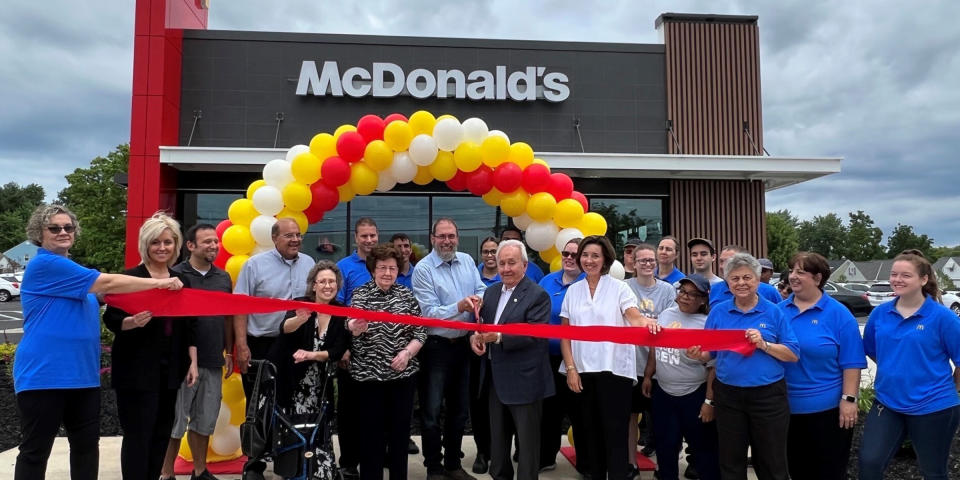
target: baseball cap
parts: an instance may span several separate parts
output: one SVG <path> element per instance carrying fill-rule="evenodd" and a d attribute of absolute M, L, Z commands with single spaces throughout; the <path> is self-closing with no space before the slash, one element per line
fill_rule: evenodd
<path fill-rule="evenodd" d="M 710 251 L 711 255 L 716 255 L 716 250 L 713 244 L 710 240 L 703 238 L 697 237 L 690 239 L 687 243 L 687 248 L 689 249 L 696 245 L 703 245 L 707 246 Z"/>
<path fill-rule="evenodd" d="M 774 267 L 772 263 L 769 259 L 765 258 L 759 258 L 758 261 L 762 269 L 774 270 Z"/>
<path fill-rule="evenodd" d="M 694 286 L 698 290 L 702 293 L 709 294 L 710 288 L 710 283 L 706 278 L 699 274 L 694 273 L 683 278 L 678 281 L 678 283 L 688 282 Z"/>
<path fill-rule="evenodd" d="M 632 237 L 628 239 L 624 245 L 625 247 L 628 246 L 637 246 L 643 243 L 639 238 L 635 237 Z"/>

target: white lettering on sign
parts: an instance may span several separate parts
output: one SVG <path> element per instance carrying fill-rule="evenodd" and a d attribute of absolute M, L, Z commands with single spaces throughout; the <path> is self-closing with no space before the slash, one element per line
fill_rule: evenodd
<path fill-rule="evenodd" d="M 316 61 L 304 60 L 302 64 L 296 90 L 297 95 L 362 97 L 370 95 L 381 98 L 395 97 L 404 93 L 418 99 L 431 97 L 482 100 L 498 100 L 533 101 L 544 99 L 550 102 L 563 102 L 570 96 L 569 79 L 566 74 L 559 72 L 547 72 L 544 66 L 528 66 L 520 70 L 508 73 L 506 66 L 496 65 L 493 72 L 486 70 L 477 70 L 466 73 L 458 69 L 442 69 L 435 72 L 419 68 L 406 73 L 399 65 L 387 62 L 373 62 L 371 70 L 361 67 L 349 67 L 341 74 L 337 61 L 325 61 L 318 72 Z"/>

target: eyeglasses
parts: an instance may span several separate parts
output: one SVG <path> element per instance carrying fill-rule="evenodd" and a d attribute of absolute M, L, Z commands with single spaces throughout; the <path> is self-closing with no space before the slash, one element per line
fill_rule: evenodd
<path fill-rule="evenodd" d="M 482 250 L 481 252 L 482 256 L 492 256 L 496 254 L 496 250 L 495 249 L 493 250 Z"/>
<path fill-rule="evenodd" d="M 302 234 L 300 233 L 286 233 L 280 236 L 284 237 L 283 238 L 287 239 L 302 238 Z"/>
<path fill-rule="evenodd" d="M 49 225 L 45 228 L 52 234 L 59 234 L 60 232 L 73 233 L 76 229 L 75 225 L 71 224 L 64 225 Z"/>
<path fill-rule="evenodd" d="M 651 265 L 656 263 L 656 259 L 639 259 L 635 261 L 635 263 L 640 264 L 647 264 Z"/>
<path fill-rule="evenodd" d="M 432 235 L 437 239 L 440 240 L 454 240 L 458 237 L 457 236 L 456 234 L 436 234 Z"/>
<path fill-rule="evenodd" d="M 702 297 L 706 295 L 697 290 L 690 290 L 682 288 L 677 288 L 677 296 L 683 295 L 694 298 Z"/>
<path fill-rule="evenodd" d="M 379 272 L 395 272 L 399 271 L 397 266 L 379 265 L 375 267 L 375 270 Z"/>
<path fill-rule="evenodd" d="M 576 256 L 576 252 L 563 251 L 562 250 L 561 255 L 563 258 L 574 257 Z"/>

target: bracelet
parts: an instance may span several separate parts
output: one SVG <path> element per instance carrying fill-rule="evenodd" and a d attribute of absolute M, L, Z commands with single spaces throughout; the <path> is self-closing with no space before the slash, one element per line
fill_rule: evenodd
<path fill-rule="evenodd" d="M 768 352 L 770 346 L 769 342 L 764 341 L 764 345 L 763 350 L 764 352 Z"/>
<path fill-rule="evenodd" d="M 713 400 L 706 398 L 704 400 L 704 404 L 711 406 L 714 406 L 714 404 Z"/>
<path fill-rule="evenodd" d="M 566 368 L 567 371 L 576 370 L 576 366 L 574 365 L 567 365 Z"/>

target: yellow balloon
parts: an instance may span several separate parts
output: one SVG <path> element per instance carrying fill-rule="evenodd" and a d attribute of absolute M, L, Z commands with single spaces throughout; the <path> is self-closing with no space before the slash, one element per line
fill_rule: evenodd
<path fill-rule="evenodd" d="M 298 225 L 301 234 L 306 233 L 309 226 L 309 222 L 305 214 L 301 211 L 293 211 L 288 209 L 284 209 L 276 215 L 278 219 L 283 218 L 290 218 L 294 220 Z"/>
<path fill-rule="evenodd" d="M 561 270 L 562 268 L 562 257 L 558 256 L 553 259 L 550 263 L 550 271 L 552 272 L 556 272 Z"/>
<path fill-rule="evenodd" d="M 454 158 L 457 168 L 465 172 L 472 172 L 478 169 L 482 163 L 481 147 L 474 142 L 464 141 L 458 146 L 454 152 Z"/>
<path fill-rule="evenodd" d="M 329 157 L 337 155 L 336 146 L 336 138 L 328 133 L 319 133 L 312 138 L 309 144 L 310 152 L 320 160 L 324 160 Z"/>
<path fill-rule="evenodd" d="M 231 277 L 233 283 L 236 283 L 239 274 L 245 262 L 249 259 L 248 255 L 242 254 L 244 255 L 233 255 L 227 260 L 225 265 L 225 269 Z"/>
<path fill-rule="evenodd" d="M 554 221 L 560 229 L 567 228 L 574 228 L 579 225 L 583 217 L 584 213 L 582 204 L 576 200 L 568 198 L 557 203 L 555 212 L 553 217 Z"/>
<path fill-rule="evenodd" d="M 522 188 L 518 188 L 518 189 L 504 196 L 500 203 L 501 210 L 507 215 L 513 217 L 521 215 L 526 212 L 526 209 L 529 196 Z"/>
<path fill-rule="evenodd" d="M 352 189 L 349 182 L 339 187 L 338 186 L 339 200 L 341 202 L 348 202 L 352 200 L 356 195 Z"/>
<path fill-rule="evenodd" d="M 412 130 L 412 134 L 415 138 L 416 135 L 423 134 L 432 135 L 437 119 L 429 112 L 422 110 L 416 112 L 409 117 L 408 124 Z"/>
<path fill-rule="evenodd" d="M 385 127 L 384 134 L 384 140 L 389 147 L 394 151 L 399 152 L 407 150 L 414 135 L 413 130 L 408 122 L 400 121 L 393 121 Z"/>
<path fill-rule="evenodd" d="M 261 187 L 266 185 L 266 181 L 262 179 L 258 179 L 251 183 L 248 187 L 246 194 L 246 198 L 252 200 L 254 192 Z"/>
<path fill-rule="evenodd" d="M 605 235 L 607 228 L 607 222 L 603 216 L 595 212 L 586 212 L 583 216 L 580 222 L 579 230 L 586 236 L 597 235 Z"/>
<path fill-rule="evenodd" d="M 435 120 L 439 121 L 443 119 L 448 118 L 459 121 L 456 117 L 450 114 L 444 114 L 440 116 Z"/>
<path fill-rule="evenodd" d="M 417 174 L 412 180 L 415 184 L 423 186 L 428 184 L 432 182 L 433 180 L 432 174 L 430 172 L 429 167 L 425 166 L 418 166 Z"/>
<path fill-rule="evenodd" d="M 376 171 L 381 171 L 389 168 L 393 160 L 393 151 L 384 140 L 375 140 L 367 144 L 365 151 L 363 160 L 370 168 Z"/>
<path fill-rule="evenodd" d="M 300 212 L 309 207 L 312 201 L 312 194 L 308 186 L 302 183 L 296 182 L 292 182 L 283 188 L 282 195 L 283 201 L 285 205 L 285 210 Z"/>
<path fill-rule="evenodd" d="M 333 135 L 334 139 L 334 143 L 343 133 L 350 132 L 355 132 L 357 128 L 353 125 L 347 124 L 343 124 L 336 129 Z M 335 142 L 334 145 L 335 147 Z"/>
<path fill-rule="evenodd" d="M 555 246 L 551 246 L 549 249 L 539 252 L 540 258 L 545 262 L 550 263 L 557 258 L 562 258 L 557 250 Z"/>
<path fill-rule="evenodd" d="M 311 184 L 319 180 L 321 175 L 320 170 L 322 160 L 310 152 L 305 152 L 296 156 L 291 163 L 291 171 L 296 181 L 305 184 Z"/>
<path fill-rule="evenodd" d="M 235 256 L 249 254 L 255 248 L 256 243 L 248 227 L 244 225 L 234 224 L 226 229 L 221 240 L 223 247 L 230 253 Z"/>
<path fill-rule="evenodd" d="M 539 158 L 534 158 L 532 162 L 532 164 L 539 164 L 545 166 L 546 168 L 547 166 L 548 172 L 550 168 L 546 161 L 543 160 Z"/>
<path fill-rule="evenodd" d="M 241 198 L 232 202 L 228 209 L 228 217 L 233 225 L 249 226 L 251 222 L 259 213 L 255 208 L 252 201 L 245 198 Z"/>
<path fill-rule="evenodd" d="M 454 154 L 446 151 L 439 151 L 435 161 L 427 167 L 432 177 L 439 181 L 446 181 L 451 179 L 457 174 L 457 166 L 454 159 Z"/>
<path fill-rule="evenodd" d="M 533 220 L 541 222 L 552 219 L 556 208 L 556 201 L 550 193 L 546 192 L 541 192 L 531 195 L 527 203 L 526 212 Z"/>
<path fill-rule="evenodd" d="M 351 165 L 351 171 L 350 178 L 348 183 L 355 194 L 360 195 L 368 195 L 374 191 L 378 183 L 378 174 L 364 162 L 357 162 Z"/>
<path fill-rule="evenodd" d="M 482 159 L 483 163 L 492 168 L 495 168 L 508 159 L 510 151 L 510 146 L 507 140 L 499 136 L 489 136 L 482 142 L 481 149 Z"/>
<path fill-rule="evenodd" d="M 245 398 L 240 375 L 232 375 L 227 379 L 223 380 L 222 385 L 222 401 L 227 404 L 230 409 L 230 424 L 239 426 L 245 421 Z"/>
<path fill-rule="evenodd" d="M 505 195 L 495 187 L 486 193 L 487 194 L 482 195 L 482 199 L 489 205 L 494 207 L 498 206 Z"/>
<path fill-rule="evenodd" d="M 508 161 L 516 164 L 521 167 L 521 169 L 525 168 L 533 162 L 534 158 L 534 153 L 531 147 L 526 142 L 516 142 L 511 145 L 508 157 Z"/>

